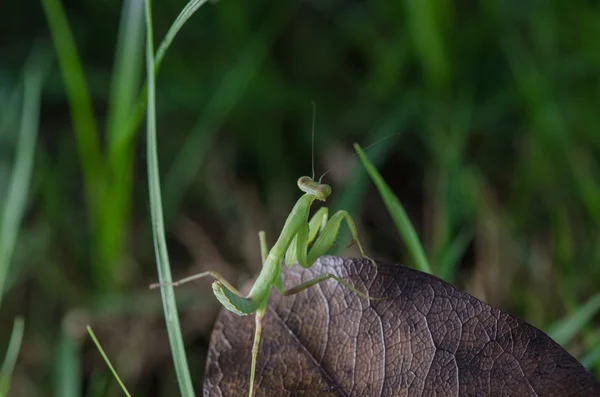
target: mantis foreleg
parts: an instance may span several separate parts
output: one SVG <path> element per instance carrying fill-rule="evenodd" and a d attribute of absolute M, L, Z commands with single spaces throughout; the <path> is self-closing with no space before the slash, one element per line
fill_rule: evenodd
<path fill-rule="evenodd" d="M 261 337 L 262 327 L 262 322 L 266 309 L 267 300 L 263 305 L 257 309 L 255 316 L 255 331 L 252 351 L 249 396 L 253 396 L 254 392 L 254 384 L 257 361 Z M 268 245 L 266 239 L 266 235 L 264 231 L 259 231 L 259 239 L 261 250 L 262 263 L 264 264 L 268 255 Z"/>
<path fill-rule="evenodd" d="M 301 247 L 306 247 L 311 244 L 316 237 L 319 231 L 323 229 L 327 223 L 328 219 L 328 207 L 322 207 L 313 215 L 308 224 L 308 230 L 307 239 L 303 240 L 306 242 Z M 299 240 L 301 241 L 296 234 L 286 252 L 285 258 L 285 262 L 288 267 L 291 267 L 297 260 Z"/>
<path fill-rule="evenodd" d="M 249 392 L 249 396 L 253 396 L 254 387 L 255 379 L 256 366 L 258 355 L 261 336 L 262 328 L 262 322 L 266 309 L 266 305 L 264 307 L 257 309 L 255 316 L 255 332 L 252 350 L 251 366 L 250 383 Z"/>
<path fill-rule="evenodd" d="M 254 313 L 257 309 L 257 303 L 244 297 L 222 276 L 218 273 L 213 271 L 208 271 L 190 276 L 175 282 L 167 283 L 157 283 L 150 285 L 151 289 L 164 286 L 178 286 L 205 277 L 210 276 L 218 280 L 212 283 L 213 292 L 222 305 L 229 310 L 239 315 L 246 315 Z"/>
<path fill-rule="evenodd" d="M 217 280 L 237 294 L 240 295 L 236 288 L 231 285 L 223 276 L 216 272 L 212 271 L 206 271 L 201 273 L 195 274 L 177 281 L 169 283 L 155 283 L 150 285 L 149 288 L 152 289 L 165 286 L 171 286 L 176 287 L 189 282 L 202 278 L 209 276 Z"/>
<path fill-rule="evenodd" d="M 362 256 L 370 260 L 375 264 L 375 262 L 365 254 L 364 250 L 358 238 L 358 233 L 354 222 L 347 211 L 341 210 L 333 215 L 326 223 L 310 249 L 308 247 L 313 238 L 311 239 L 310 231 L 300 229 L 297 236 L 297 244 L 296 251 L 298 262 L 303 268 L 309 268 L 318 258 L 326 253 L 333 245 L 341 227 L 341 222 L 345 220 L 352 235 L 352 242 L 357 244 Z"/>

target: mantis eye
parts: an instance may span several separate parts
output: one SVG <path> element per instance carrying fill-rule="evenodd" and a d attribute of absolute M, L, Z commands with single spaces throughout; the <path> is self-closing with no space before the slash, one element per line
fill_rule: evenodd
<path fill-rule="evenodd" d="M 319 192 L 321 196 L 326 198 L 327 197 L 331 194 L 331 188 L 329 185 L 325 184 L 321 184 L 316 188 L 318 192 Z"/>
<path fill-rule="evenodd" d="M 312 180 L 311 178 L 307 176 L 303 176 L 298 179 L 297 184 L 300 186 L 304 186 L 311 182 L 312 182 Z"/>

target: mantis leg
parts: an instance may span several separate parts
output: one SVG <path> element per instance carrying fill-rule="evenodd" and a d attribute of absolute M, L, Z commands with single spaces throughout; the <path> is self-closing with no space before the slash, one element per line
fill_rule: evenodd
<path fill-rule="evenodd" d="M 157 283 L 150 285 L 150 289 L 166 286 L 178 286 L 194 280 L 209 276 L 214 277 L 217 281 L 213 282 L 212 286 L 214 294 L 223 306 L 227 309 L 239 315 L 247 315 L 253 313 L 257 310 L 256 303 L 249 299 L 244 297 L 222 276 L 218 273 L 213 271 L 208 271 L 193 275 L 175 282 L 169 283 Z"/>
<path fill-rule="evenodd" d="M 305 237 L 306 231 L 301 229 L 298 233 L 298 238 L 296 251 L 300 251 L 301 247 L 304 252 L 298 253 L 297 257 L 300 265 L 305 268 L 311 267 L 317 258 L 325 254 L 331 247 L 334 243 L 341 226 L 341 222 L 345 220 L 350 230 L 353 240 L 351 244 L 356 243 L 363 257 L 368 259 L 376 266 L 375 262 L 365 254 L 364 250 L 358 238 L 358 233 L 354 222 L 347 211 L 341 210 L 333 215 L 321 230 L 321 232 L 307 254 L 309 236 Z M 305 238 L 302 243 L 301 238 Z"/>
<path fill-rule="evenodd" d="M 390 298 L 380 298 L 372 297 L 365 293 L 357 289 L 353 286 L 341 278 L 330 273 L 325 274 L 317 277 L 282 292 L 281 295 L 285 296 L 289 296 L 294 295 L 303 291 L 321 282 L 329 279 L 333 279 L 346 287 L 361 297 L 371 300 L 385 300 Z"/>
<path fill-rule="evenodd" d="M 261 255 L 262 263 L 264 264 L 268 255 L 269 250 L 268 245 L 266 239 L 266 234 L 263 230 L 259 231 L 259 239 L 261 250 Z"/>
<path fill-rule="evenodd" d="M 300 246 L 306 247 L 314 241 L 319 231 L 320 231 L 326 226 L 328 219 L 328 208 L 322 207 L 315 213 L 308 223 L 307 238 L 303 240 L 296 235 L 287 249 L 285 257 L 285 262 L 288 267 L 292 266 L 298 259 L 298 255 L 302 255 L 297 248 L 300 242 Z"/>
<path fill-rule="evenodd" d="M 266 239 L 266 235 L 264 231 L 260 231 L 259 234 L 259 239 L 261 247 L 261 254 L 263 266 L 267 258 L 269 252 L 268 245 Z M 283 284 L 281 276 L 281 272 L 280 271 L 275 279 L 274 284 L 278 291 L 280 291 L 280 292 L 284 290 Z"/>
<path fill-rule="evenodd" d="M 223 276 L 216 272 L 212 271 L 207 271 L 205 272 L 199 273 L 179 280 L 174 282 L 168 283 L 154 283 L 149 286 L 150 289 L 154 289 L 159 287 L 170 286 L 176 287 L 198 279 L 203 278 L 208 276 L 212 277 L 220 282 L 225 286 L 238 295 L 240 295 L 236 288 L 231 285 Z"/>
<path fill-rule="evenodd" d="M 267 307 L 261 307 L 256 311 L 255 318 L 255 332 L 252 350 L 251 369 L 250 380 L 249 393 L 249 397 L 254 397 L 254 388 L 256 367 L 262 330 L 262 321 Z"/>
<path fill-rule="evenodd" d="M 341 226 L 341 222 L 345 220 L 351 233 L 353 240 L 351 244 L 356 242 L 363 257 L 366 257 L 364 250 L 358 238 L 358 232 L 354 222 L 350 215 L 347 211 L 341 210 L 334 214 L 324 227 L 308 254 L 308 261 L 311 265 L 319 257 L 326 253 L 334 243 Z"/>
<path fill-rule="evenodd" d="M 227 309 L 239 315 L 247 315 L 256 312 L 264 300 L 268 300 L 268 289 L 266 295 L 261 299 L 252 299 L 248 297 L 244 297 L 223 277 L 218 273 L 211 271 L 207 271 L 183 279 L 173 283 L 153 284 L 150 288 L 155 288 L 159 286 L 168 285 L 176 286 L 207 276 L 211 276 L 217 280 L 212 284 L 213 292 L 222 305 Z M 268 256 L 268 248 L 266 240 L 266 235 L 264 231 L 259 231 L 259 239 L 261 246 L 261 255 L 264 266 Z M 280 272 L 275 277 L 274 282 L 277 286 L 282 288 Z"/>
<path fill-rule="evenodd" d="M 262 329 L 262 321 L 267 307 L 260 307 L 255 314 L 255 332 L 252 350 L 250 383 L 249 390 L 249 397 L 253 397 L 254 393 L 254 385 L 256 368 Z M 263 231 L 259 231 L 259 238 L 261 249 L 261 256 L 263 264 L 266 260 L 269 251 L 266 239 L 266 233 Z"/>

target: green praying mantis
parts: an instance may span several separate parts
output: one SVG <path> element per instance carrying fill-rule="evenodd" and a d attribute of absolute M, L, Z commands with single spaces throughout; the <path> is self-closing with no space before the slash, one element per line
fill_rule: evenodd
<path fill-rule="evenodd" d="M 329 210 L 325 207 L 320 208 L 309 221 L 309 213 L 311 206 L 315 200 L 325 201 L 331 195 L 331 187 L 316 180 L 312 177 L 304 176 L 298 179 L 297 185 L 304 193 L 295 204 L 287 218 L 279 237 L 269 251 L 264 231 L 259 232 L 263 267 L 247 296 L 243 296 L 223 277 L 215 271 L 207 271 L 191 276 L 170 284 L 177 286 L 201 278 L 209 276 L 217 280 L 212 283 L 213 294 L 225 308 L 238 315 L 255 314 L 255 332 L 252 353 L 249 393 L 249 397 L 254 397 L 255 373 L 262 328 L 262 322 L 273 287 L 283 296 L 294 295 L 323 281 L 333 279 L 364 298 L 374 300 L 387 299 L 370 297 L 336 275 L 327 273 L 288 289 L 284 288 L 282 280 L 283 260 L 289 268 L 296 262 L 304 268 L 310 268 L 316 260 L 330 249 L 334 243 L 343 221 L 345 221 L 352 235 L 352 244 L 356 243 L 363 257 L 367 258 L 376 266 L 375 262 L 366 255 L 358 237 L 356 225 L 348 212 L 344 210 L 339 211 L 329 218 Z M 151 289 L 169 284 L 152 284 Z M 313 115 L 313 140 L 314 138 L 314 113 Z"/>

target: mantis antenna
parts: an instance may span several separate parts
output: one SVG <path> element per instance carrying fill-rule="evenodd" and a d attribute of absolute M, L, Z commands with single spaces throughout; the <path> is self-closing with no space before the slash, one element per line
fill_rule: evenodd
<path fill-rule="evenodd" d="M 312 178 L 314 181 L 315 175 L 315 166 L 314 149 L 315 133 L 316 111 L 316 105 L 315 101 L 312 101 L 312 127 L 311 140 L 312 138 L 311 145 L 311 150 L 312 172 Z"/>
<path fill-rule="evenodd" d="M 395 135 L 399 135 L 399 133 L 393 133 L 385 136 L 372 143 L 364 148 L 363 150 L 366 151 L 370 148 Z M 321 183 L 323 177 L 333 169 L 331 168 L 330 168 L 321 175 L 319 179 L 319 183 Z M 314 157 L 313 159 L 313 181 L 314 179 Z M 355 153 L 351 156 L 357 156 L 358 154 L 359 153 Z M 313 128 L 313 140 L 314 138 L 314 126 Z M 314 141 L 313 143 L 313 151 L 314 149 Z"/>

